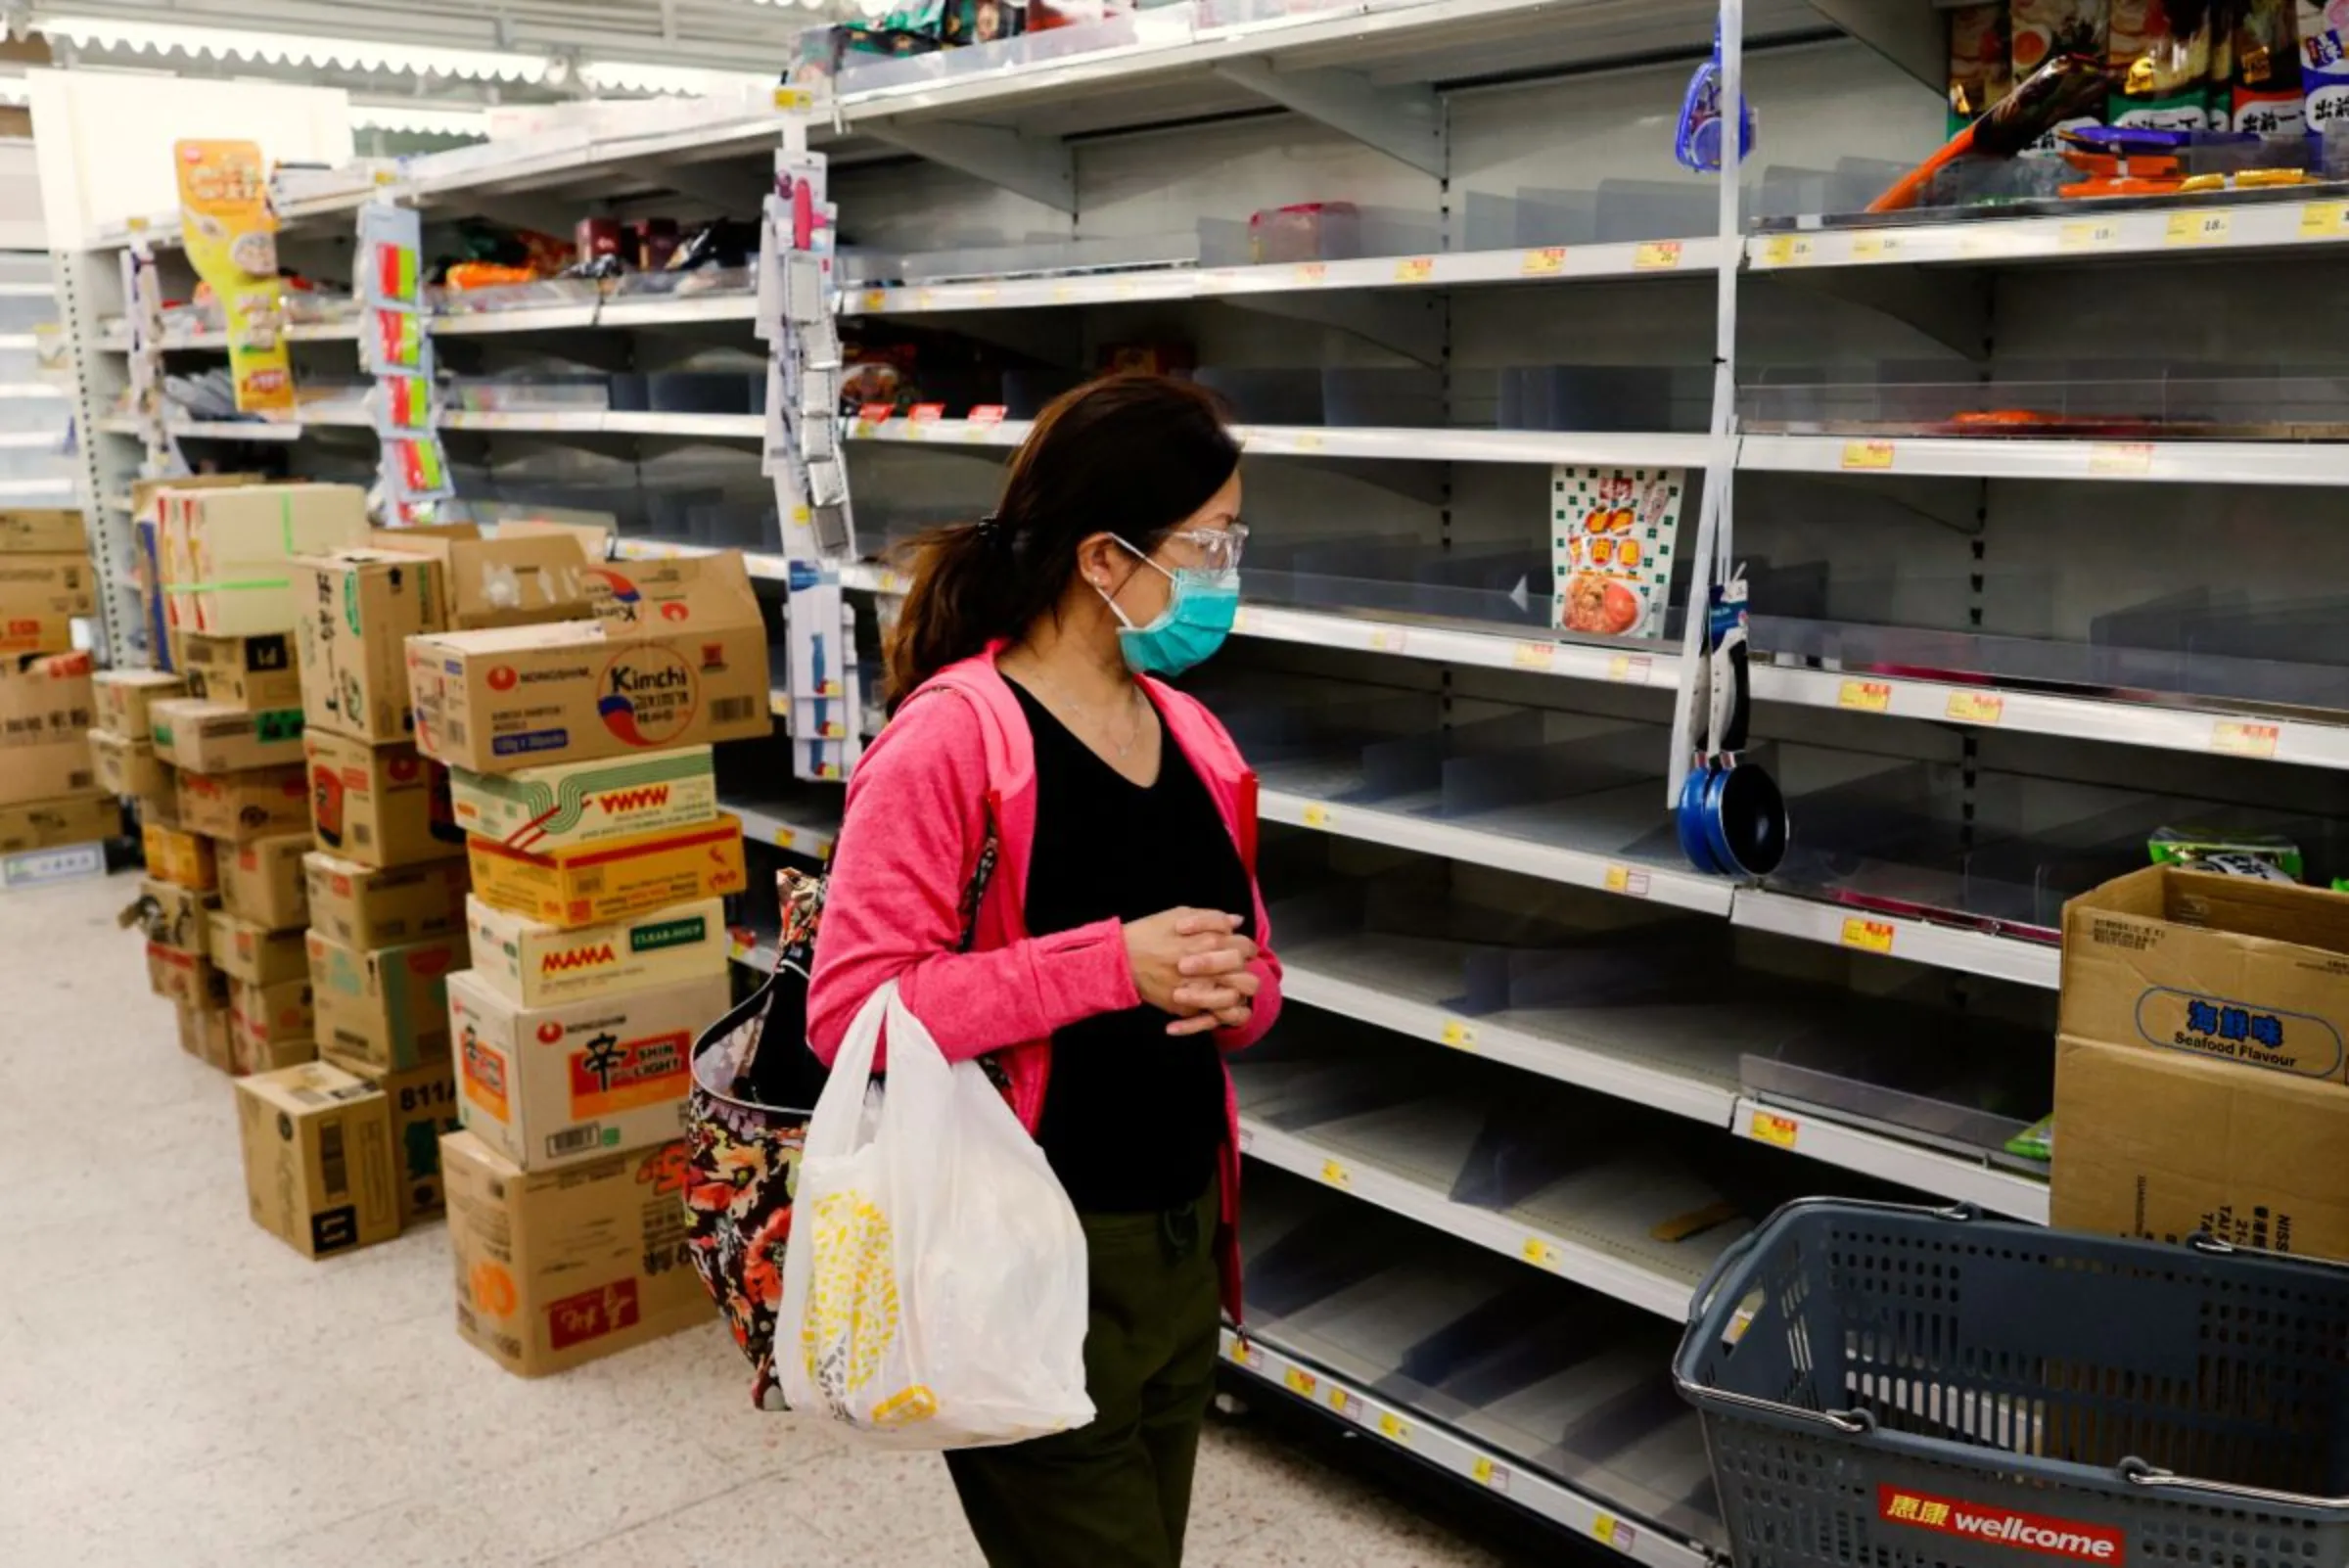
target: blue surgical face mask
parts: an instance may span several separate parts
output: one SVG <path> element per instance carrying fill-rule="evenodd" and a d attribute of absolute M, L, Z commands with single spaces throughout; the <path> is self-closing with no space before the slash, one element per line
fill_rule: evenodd
<path fill-rule="evenodd" d="M 1237 569 L 1215 572 L 1186 568 L 1171 572 L 1122 540 L 1117 541 L 1152 569 L 1169 577 L 1172 587 L 1168 608 L 1146 625 L 1136 626 L 1107 591 L 1095 587 L 1121 623 L 1120 644 L 1127 666 L 1137 673 L 1173 676 L 1185 672 L 1216 653 L 1231 630 L 1239 602 Z"/>

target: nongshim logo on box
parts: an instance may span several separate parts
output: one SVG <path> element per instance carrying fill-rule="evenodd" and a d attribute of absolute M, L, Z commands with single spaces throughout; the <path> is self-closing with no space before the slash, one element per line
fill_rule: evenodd
<path fill-rule="evenodd" d="M 1989 1545 L 2101 1565 L 2119 1565 L 2126 1562 L 2125 1532 L 2097 1525 L 2020 1512 L 1994 1505 L 1975 1503 L 1925 1494 L 1887 1484 L 1878 1487 L 1879 1517 L 1891 1522 L 1966 1538 Z"/>
<path fill-rule="evenodd" d="M 603 671 L 597 712 L 609 730 L 630 747 L 655 749 L 671 744 L 688 729 L 698 705 L 698 677 L 688 661 L 660 646 L 630 645 L 614 655 Z"/>

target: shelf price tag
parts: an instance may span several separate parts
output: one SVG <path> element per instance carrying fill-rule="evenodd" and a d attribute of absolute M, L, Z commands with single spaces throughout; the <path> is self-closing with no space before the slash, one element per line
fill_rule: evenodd
<path fill-rule="evenodd" d="M 1620 864 L 1611 864 L 1605 870 L 1603 884 L 1606 892 L 1633 898 L 1647 898 L 1650 890 L 1650 877 L 1648 872 Z"/>
<path fill-rule="evenodd" d="M 1410 1426 L 1393 1412 L 1381 1412 L 1376 1423 L 1376 1429 L 1382 1437 L 1400 1446 L 1408 1447 L 1410 1442 Z"/>
<path fill-rule="evenodd" d="M 1890 471 L 1895 465 L 1896 447 L 1890 440 L 1857 440 L 1847 442 L 1842 450 L 1841 467 L 1847 471 Z"/>
<path fill-rule="evenodd" d="M 1611 658 L 1608 669 L 1608 679 L 1619 682 L 1647 683 L 1651 670 L 1651 660 L 1646 656 L 1616 655 Z"/>
<path fill-rule="evenodd" d="M 1301 287 L 1319 287 L 1326 281 L 1327 271 L 1326 264 L 1318 262 L 1299 263 L 1294 270 L 1294 281 Z"/>
<path fill-rule="evenodd" d="M 1961 690 L 1951 694 L 1945 709 L 1945 715 L 1952 720 L 1980 725 L 1997 725 L 2003 720 L 2004 699 L 2001 694 Z"/>
<path fill-rule="evenodd" d="M 1397 264 L 1395 271 L 1395 281 L 1404 284 L 1425 283 L 1432 278 L 1434 259 L 1428 255 L 1402 259 Z"/>
<path fill-rule="evenodd" d="M 1865 234 L 1855 237 L 1852 250 L 1853 258 L 1857 261 L 1871 261 L 1897 258 L 1901 244 L 1899 236 L 1888 234 L 1874 235 Z"/>
<path fill-rule="evenodd" d="M 1307 828 L 1319 830 L 1326 829 L 1330 819 L 1330 813 L 1327 807 L 1319 803 L 1312 803 L 1304 807 L 1301 816 L 1302 824 Z"/>
<path fill-rule="evenodd" d="M 1816 241 L 1809 236 L 1791 235 L 1777 235 L 1768 239 L 1764 246 L 1764 258 L 1767 265 L 1781 267 L 1805 266 L 1816 260 Z"/>
<path fill-rule="evenodd" d="M 1446 1021 L 1440 1033 L 1441 1043 L 1449 1047 L 1473 1052 L 1477 1050 L 1477 1035 L 1473 1026 L 1463 1021 L 1454 1019 Z"/>
<path fill-rule="evenodd" d="M 1683 247 L 1681 241 L 1645 242 L 1637 246 L 1635 256 L 1635 270 L 1656 270 L 1677 269 L 1681 264 Z"/>
<path fill-rule="evenodd" d="M 1259 619 L 1253 611 L 1244 606 L 1235 611 L 1231 628 L 1233 633 L 1243 635 L 1252 635 L 1258 624 Z"/>
<path fill-rule="evenodd" d="M 1360 1421 L 1363 1412 L 1361 1401 L 1349 1390 L 1334 1385 L 1329 1388 L 1326 1398 L 1329 1407 L 1335 1412 L 1351 1420 Z"/>
<path fill-rule="evenodd" d="M 2064 224 L 2059 232 L 2058 249 L 2067 252 L 2109 248 L 2119 242 L 2120 232 L 2117 223 L 2108 220 L 2097 222 L 2077 222 Z"/>
<path fill-rule="evenodd" d="M 1513 662 L 1518 668 L 1547 669 L 1553 666 L 1557 651 L 1556 644 L 1547 642 L 1523 641 L 1516 644 L 1513 653 Z"/>
<path fill-rule="evenodd" d="M 881 289 L 868 289 L 861 294 L 860 307 L 863 312 L 870 313 L 884 312 L 888 308 L 890 297 L 888 291 Z"/>
<path fill-rule="evenodd" d="M 1322 450 L 1326 444 L 1320 433 L 1310 431 L 1300 431 L 1293 437 L 1292 449 L 1299 452 L 1310 452 Z"/>
<path fill-rule="evenodd" d="M 1564 247 L 1549 247 L 1525 251 L 1521 259 L 1521 275 L 1532 277 L 1559 276 L 1564 270 L 1567 253 Z"/>
<path fill-rule="evenodd" d="M 1509 1489 L 1509 1471 L 1488 1456 L 1479 1455 L 1474 1461 L 1471 1468 L 1471 1478 L 1479 1484 L 1505 1495 Z"/>
<path fill-rule="evenodd" d="M 1843 709 L 1881 714 L 1889 711 L 1892 695 L 1892 685 L 1887 681 L 1844 680 L 1839 687 L 1837 705 Z"/>
<path fill-rule="evenodd" d="M 2170 246 L 2202 246 L 2227 244 L 2232 234 L 2232 214 L 2222 210 L 2174 212 L 2166 222 L 2164 244 Z"/>
<path fill-rule="evenodd" d="M 1595 1539 L 1621 1552 L 1630 1553 L 1636 1543 L 1636 1532 L 1632 1526 L 1602 1511 L 1593 1520 L 1592 1534 Z"/>
<path fill-rule="evenodd" d="M 1251 1342 L 1235 1337 L 1230 1348 L 1230 1359 L 1237 1363 L 1253 1370 L 1262 1371 L 1264 1359 L 1262 1351 Z"/>
<path fill-rule="evenodd" d="M 1527 1263 L 1553 1272 L 1562 1271 L 1562 1262 L 1555 1245 L 1540 1237 L 1528 1236 L 1521 1247 L 1521 1255 Z"/>
<path fill-rule="evenodd" d="M 791 849 L 796 846 L 798 836 L 795 829 L 779 825 L 773 830 L 772 841 L 778 848 Z"/>
<path fill-rule="evenodd" d="M 1313 1397 L 1318 1387 L 1317 1378 L 1313 1374 L 1295 1366 L 1285 1369 L 1283 1378 L 1284 1386 L 1297 1395 L 1310 1399 Z"/>
<path fill-rule="evenodd" d="M 2349 235 L 2349 202 L 2311 202 L 2302 207 L 2299 233 L 2304 239 L 2334 238 Z"/>
<path fill-rule="evenodd" d="M 1897 928 L 1891 922 L 1850 917 L 1843 921 L 1840 934 L 1841 945 L 1883 955 L 1890 954 L 1893 949 Z"/>
<path fill-rule="evenodd" d="M 1800 1124 L 1792 1118 L 1760 1110 L 1751 1113 L 1748 1129 L 1749 1136 L 1754 1140 L 1787 1150 L 1795 1150 L 1799 1141 Z"/>
<path fill-rule="evenodd" d="M 2217 754 L 2272 761 L 2276 756 L 2280 736 L 2280 726 L 2277 724 L 2223 720 L 2214 724 L 2208 749 Z"/>
<path fill-rule="evenodd" d="M 1338 1160 L 1324 1160 L 1319 1173 L 1320 1178 L 1327 1184 L 1342 1188 L 1351 1188 L 1351 1174 L 1348 1168 Z"/>
<path fill-rule="evenodd" d="M 2142 475 L 2149 472 L 2155 449 L 2151 442 L 2099 442 L 2091 446 L 2089 457 L 2089 469 L 2092 474 L 2128 475 Z"/>
<path fill-rule="evenodd" d="M 1369 651 L 1387 653 L 1401 653 L 1405 646 L 1406 638 L 1405 628 L 1395 627 L 1373 626 L 1368 632 L 1366 646 Z"/>

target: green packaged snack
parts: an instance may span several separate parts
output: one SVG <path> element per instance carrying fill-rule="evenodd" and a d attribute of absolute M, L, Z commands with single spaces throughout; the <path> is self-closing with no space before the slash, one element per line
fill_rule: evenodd
<path fill-rule="evenodd" d="M 2006 1152 L 2017 1157 L 2043 1161 L 2051 1160 L 2054 1138 L 2054 1115 L 2050 1113 L 2007 1140 L 2004 1145 Z"/>
<path fill-rule="evenodd" d="M 2148 840 L 2149 858 L 2154 865 L 2177 865 L 2240 875 L 2263 876 L 2270 880 L 2298 882 L 2306 872 L 2302 851 L 2296 843 L 2280 835 L 2259 833 L 2234 833 L 2190 824 L 2158 828 Z"/>

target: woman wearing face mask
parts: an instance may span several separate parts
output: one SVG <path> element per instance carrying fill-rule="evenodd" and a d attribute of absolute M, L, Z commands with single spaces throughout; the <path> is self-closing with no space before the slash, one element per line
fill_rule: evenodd
<path fill-rule="evenodd" d="M 1221 1307 L 1238 1310 L 1236 1106 L 1221 1057 L 1261 1038 L 1277 1012 L 1279 977 L 1254 874 L 1256 782 L 1221 726 L 1197 702 L 1160 683 L 1212 655 L 1232 626 L 1241 545 L 1239 450 L 1211 395 L 1181 381 L 1124 376 L 1083 387 L 1048 406 L 1014 458 L 995 512 L 918 540 L 913 580 L 888 647 L 893 719 L 857 764 L 831 872 L 807 1006 L 810 1044 L 828 1063 L 864 1001 L 889 979 L 951 1060 L 990 1057 L 1079 1213 L 1087 1239 L 1091 1310 L 1083 1362 L 1097 1419 L 1082 1429 L 1010 1447 L 953 1453 L 946 1459 L 972 1528 L 994 1568 L 1170 1568 L 1179 1563 L 1198 1434 L 1213 1388 Z"/>

